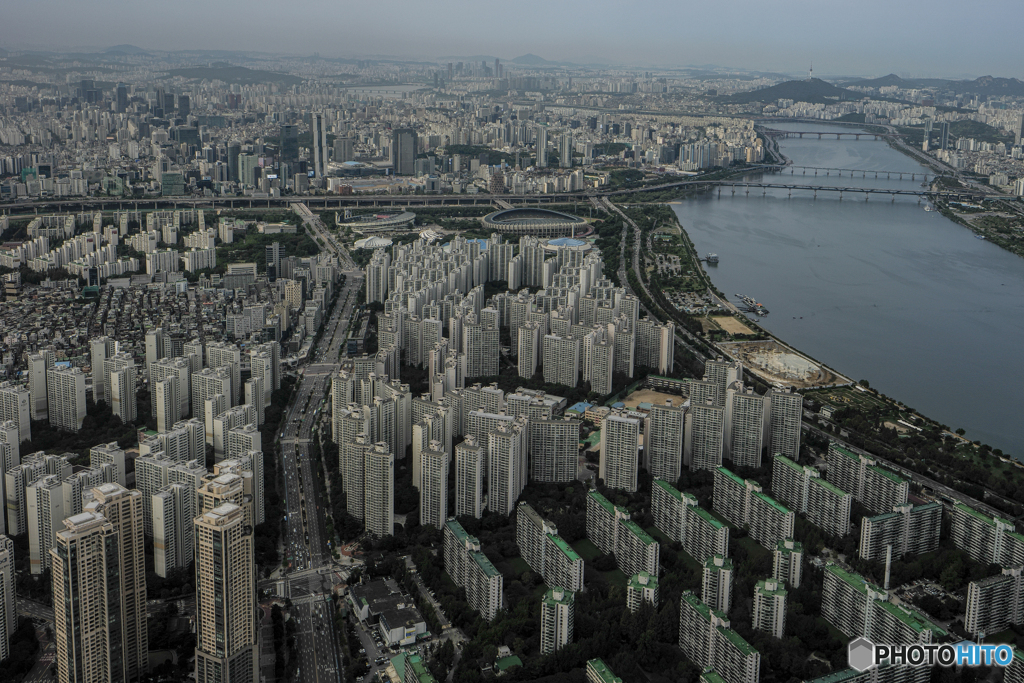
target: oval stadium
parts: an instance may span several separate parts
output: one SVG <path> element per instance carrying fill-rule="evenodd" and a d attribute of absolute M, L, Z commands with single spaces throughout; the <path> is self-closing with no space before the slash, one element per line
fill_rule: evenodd
<path fill-rule="evenodd" d="M 571 235 L 586 229 L 587 224 L 584 219 L 564 213 L 538 208 L 513 208 L 499 211 L 489 214 L 482 219 L 483 229 L 511 235 L 553 237 L 564 235 Z"/>

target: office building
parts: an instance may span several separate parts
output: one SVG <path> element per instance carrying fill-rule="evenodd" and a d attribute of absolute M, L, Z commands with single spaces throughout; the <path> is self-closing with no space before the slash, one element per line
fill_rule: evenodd
<path fill-rule="evenodd" d="M 242 508 L 228 502 L 196 516 L 193 533 L 195 552 L 197 626 L 196 630 L 195 677 L 197 682 L 210 683 L 217 681 L 259 683 L 259 651 L 254 558 L 252 526 L 246 525 Z"/>
<path fill-rule="evenodd" d="M 391 143 L 391 156 L 395 175 L 413 175 L 415 171 L 415 162 L 417 154 L 417 132 L 411 129 L 397 129 L 392 132 Z"/>
<path fill-rule="evenodd" d="M 394 458 L 386 442 L 377 442 L 365 450 L 364 459 L 365 466 L 364 475 L 364 515 L 365 530 L 378 538 L 393 535 L 394 515 Z"/>
<path fill-rule="evenodd" d="M 448 517 L 448 500 L 449 456 L 442 448 L 440 442 L 432 441 L 428 450 L 424 450 L 420 456 L 420 484 L 419 488 L 420 506 L 420 524 L 424 526 L 433 526 L 440 530 Z"/>
<path fill-rule="evenodd" d="M 690 662 L 702 670 L 713 669 L 725 683 L 758 683 L 760 670 L 760 653 L 731 628 L 731 623 L 724 613 L 713 610 L 689 591 L 682 593 L 680 605 L 679 647 Z"/>
<path fill-rule="evenodd" d="M 280 161 L 284 163 L 292 163 L 298 160 L 299 156 L 298 133 L 298 125 L 292 124 L 282 124 L 279 131 L 280 137 Z"/>
<path fill-rule="evenodd" d="M 321 179 L 327 176 L 328 153 L 327 138 L 327 133 L 323 113 L 313 113 L 311 116 L 311 127 L 313 154 L 313 170 L 316 178 Z"/>
<path fill-rule="evenodd" d="M 551 654 L 572 642 L 575 607 L 575 593 L 560 587 L 554 587 L 547 591 L 541 601 L 541 633 L 540 654 L 545 655 Z"/>
<path fill-rule="evenodd" d="M 685 418 L 685 409 L 682 405 L 676 406 L 671 399 L 662 404 L 652 405 L 645 422 L 644 459 L 651 476 L 671 483 L 677 482 L 681 474 L 683 451 L 683 437 Z"/>
<path fill-rule="evenodd" d="M 633 494 L 637 488 L 637 478 L 639 443 L 641 425 L 638 419 L 627 416 L 620 412 L 613 411 L 603 419 L 600 438 L 600 452 L 599 475 L 607 488 L 620 489 Z"/>
<path fill-rule="evenodd" d="M 905 607 L 891 600 L 889 592 L 866 581 L 862 576 L 844 569 L 829 562 L 824 569 L 821 616 L 833 626 L 850 638 L 861 636 L 878 643 L 905 644 L 917 643 L 928 644 L 946 635 L 945 631 L 914 610 Z"/>
<path fill-rule="evenodd" d="M 717 405 L 711 398 L 695 400 L 691 394 L 691 404 L 685 419 L 684 462 L 691 471 L 706 469 L 715 469 L 721 466 L 723 451 L 725 410 Z"/>
<path fill-rule="evenodd" d="M 517 520 L 516 535 L 521 557 L 540 575 L 548 586 L 561 586 L 572 592 L 582 590 L 584 577 L 584 564 L 582 558 L 558 534 L 557 527 L 552 523 L 543 519 L 528 503 L 522 502 L 517 507 Z"/>
<path fill-rule="evenodd" d="M 351 137 L 337 137 L 334 142 L 334 155 L 333 159 L 335 163 L 342 163 L 355 160 L 354 141 Z"/>
<path fill-rule="evenodd" d="M 492 621 L 502 606 L 503 578 L 483 552 L 478 539 L 469 535 L 454 518 L 446 521 L 443 531 L 443 555 L 445 571 L 456 585 L 466 590 L 467 601 L 472 608 L 480 612 L 482 618 L 487 621 Z"/>
<path fill-rule="evenodd" d="M 1024 565 L 1024 536 L 1015 531 L 1015 523 L 1011 520 L 988 516 L 959 502 L 954 504 L 951 513 L 951 540 L 956 547 L 964 551 L 974 560 L 983 564 L 997 564 L 1011 567 Z"/>
<path fill-rule="evenodd" d="M 764 399 L 768 402 L 769 425 L 769 454 L 774 455 L 781 454 L 795 461 L 799 460 L 801 439 L 801 429 L 803 410 L 802 405 L 803 399 L 802 395 L 793 391 L 788 387 L 784 389 L 771 388 Z"/>
<path fill-rule="evenodd" d="M 740 382 L 734 382 L 728 386 L 726 393 L 723 442 L 723 458 L 732 462 L 733 466 L 756 468 L 761 467 L 762 449 L 764 440 L 766 409 L 766 398 L 756 394 L 751 387 L 746 387 Z"/>
<path fill-rule="evenodd" d="M 587 495 L 587 537 L 605 554 L 614 554 L 618 568 L 628 576 L 645 571 L 653 575 L 658 575 L 660 552 L 660 545 L 629 518 L 630 514 L 623 508 L 615 506 L 596 490 L 590 490 Z"/>
<path fill-rule="evenodd" d="M 627 585 L 627 607 L 632 612 L 636 612 L 644 602 L 649 603 L 657 611 L 659 598 L 658 577 L 647 572 L 641 572 L 631 576 Z"/>
<path fill-rule="evenodd" d="M 85 376 L 80 368 L 63 367 L 61 368 L 50 368 L 46 373 L 46 393 L 47 413 L 50 426 L 63 431 L 78 432 L 81 428 L 86 412 Z"/>
<path fill-rule="evenodd" d="M 936 550 L 939 544 L 943 512 L 941 503 L 934 502 L 920 505 L 910 505 L 894 506 L 891 513 L 862 518 L 859 548 L 859 554 L 862 559 L 873 560 L 881 560 L 885 558 L 890 545 L 892 549 L 892 556 L 897 559 L 909 554 L 922 554 Z"/>
<path fill-rule="evenodd" d="M 802 561 L 803 553 L 802 544 L 791 538 L 787 538 L 779 541 L 773 551 L 773 579 L 785 583 L 794 588 L 798 588 L 801 584 L 802 572 Z"/>
<path fill-rule="evenodd" d="M 715 555 L 704 561 L 702 575 L 702 600 L 713 610 L 728 613 L 731 607 L 733 576 L 733 564 L 731 560 L 721 555 Z"/>
<path fill-rule="evenodd" d="M 970 582 L 968 586 L 964 624 L 964 629 L 979 643 L 988 635 L 1004 631 L 1012 625 L 1020 624 L 1024 617 L 1024 581 L 1022 577 L 1024 570 L 1020 567 L 1002 569 L 1001 574 Z"/>
<path fill-rule="evenodd" d="M 729 528 L 708 512 L 698 506 L 697 498 L 691 494 L 680 492 L 668 483 L 656 478 L 652 483 L 651 513 L 656 527 L 672 540 L 681 543 L 685 552 L 698 562 L 702 563 L 711 556 L 717 555 L 728 556 Z"/>
<path fill-rule="evenodd" d="M 753 602 L 752 629 L 764 631 L 779 639 L 783 638 L 785 634 L 787 592 L 781 583 L 774 579 L 767 579 L 758 582 L 755 587 Z"/>

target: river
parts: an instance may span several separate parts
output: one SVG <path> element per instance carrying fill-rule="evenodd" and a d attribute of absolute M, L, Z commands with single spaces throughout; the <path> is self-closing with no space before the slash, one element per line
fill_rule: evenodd
<path fill-rule="evenodd" d="M 774 189 L 732 193 L 723 188 L 720 198 L 716 192 L 684 199 L 671 205 L 701 255 L 716 252 L 721 263 L 706 268 L 716 286 L 734 300 L 735 293 L 754 297 L 772 312 L 757 322 L 781 339 L 855 380 L 867 379 L 871 386 L 953 429 L 964 428 L 967 436 L 1024 459 L 1024 354 L 1024 260 L 982 239 L 936 212 L 926 212 L 916 198 L 852 194 L 820 193 L 816 199 L 809 192 Z M 924 168 L 883 141 L 820 139 L 781 139 L 779 149 L 797 165 L 851 169 L 921 172 Z M 831 176 L 796 173 L 748 175 L 750 181 L 902 189 L 919 188 L 922 181 Z M 772 128 L 835 132 L 836 126 L 772 123 Z"/>

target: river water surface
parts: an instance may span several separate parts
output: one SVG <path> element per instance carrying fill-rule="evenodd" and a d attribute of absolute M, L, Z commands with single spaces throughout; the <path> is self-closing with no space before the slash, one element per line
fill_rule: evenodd
<path fill-rule="evenodd" d="M 717 252 L 721 263 L 706 268 L 716 286 L 734 300 L 737 293 L 754 297 L 772 312 L 758 322 L 782 339 L 855 380 L 867 379 L 871 386 L 953 429 L 964 427 L 968 437 L 1024 458 L 1024 260 L 986 241 L 935 212 L 926 212 L 916 198 L 874 195 L 865 203 L 864 194 L 819 193 L 815 200 L 810 192 L 771 189 L 763 197 L 760 190 L 732 193 L 727 189 L 671 204 L 700 253 Z M 821 139 L 780 140 L 781 151 L 796 165 L 865 170 L 922 171 L 923 167 L 882 141 Z M 920 188 L 922 180 L 877 179 L 796 172 L 763 175 L 763 182 L 902 189 Z M 771 124 L 789 130 L 833 131 L 841 129 L 820 124 Z M 747 178 L 761 182 L 761 174 Z"/>

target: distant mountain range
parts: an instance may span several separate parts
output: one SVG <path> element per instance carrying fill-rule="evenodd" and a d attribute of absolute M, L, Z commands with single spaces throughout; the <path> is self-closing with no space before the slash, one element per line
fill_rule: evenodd
<path fill-rule="evenodd" d="M 1024 96 L 1024 81 L 1014 78 L 1004 78 L 985 76 L 972 80 L 922 79 L 904 79 L 894 74 L 890 74 L 880 78 L 860 80 L 855 80 L 843 83 L 843 85 L 873 88 L 896 86 L 903 89 L 934 89 L 954 92 L 958 94 L 973 94 L 985 97 L 1012 96 Z"/>
<path fill-rule="evenodd" d="M 128 44 L 123 44 L 108 48 L 103 52 L 106 54 L 123 54 L 127 55 L 150 54 L 147 50 Z"/>
<path fill-rule="evenodd" d="M 835 86 L 820 79 L 816 78 L 810 80 L 794 81 L 787 81 L 767 88 L 739 93 L 720 98 L 725 102 L 739 104 L 744 104 L 754 102 L 772 102 L 779 99 L 790 99 L 796 101 L 815 103 L 829 103 L 838 100 L 853 100 L 864 98 L 863 94 Z"/>

